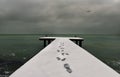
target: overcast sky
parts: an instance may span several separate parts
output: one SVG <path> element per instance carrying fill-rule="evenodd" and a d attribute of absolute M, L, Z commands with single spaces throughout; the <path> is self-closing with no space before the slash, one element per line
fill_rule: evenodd
<path fill-rule="evenodd" d="M 77 33 L 81 34 L 88 33 L 86 34 L 93 33 L 98 33 L 102 34 L 106 33 L 113 34 L 120 34 L 120 0 L 0 0 L 0 34 L 18 34 L 31 34 L 55 33 Z"/>

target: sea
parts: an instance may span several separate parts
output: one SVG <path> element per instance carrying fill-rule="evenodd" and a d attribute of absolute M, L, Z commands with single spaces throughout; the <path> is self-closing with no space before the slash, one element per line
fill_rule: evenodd
<path fill-rule="evenodd" d="M 21 66 L 44 48 L 43 43 L 43 41 L 40 41 L 39 38 L 42 37 L 46 36 L 55 37 L 79 37 L 84 38 L 83 45 L 82 47 L 90 53 L 99 59 L 113 69 L 117 72 L 120 73 L 120 34 L 0 34 L 0 77 L 8 77 L 10 75 Z"/>

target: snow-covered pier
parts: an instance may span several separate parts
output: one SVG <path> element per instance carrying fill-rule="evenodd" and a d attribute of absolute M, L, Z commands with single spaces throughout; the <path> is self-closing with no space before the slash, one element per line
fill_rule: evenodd
<path fill-rule="evenodd" d="M 35 56 L 27 62 L 12 74 L 10 77 L 120 77 L 120 75 L 111 68 L 99 60 L 95 57 L 79 46 L 71 41 L 69 38 L 56 38 L 56 39 L 41 51 Z"/>
<path fill-rule="evenodd" d="M 39 40 L 42 40 L 44 43 L 44 47 L 45 47 L 53 41 L 53 40 L 61 38 L 67 38 L 72 41 L 74 42 L 81 47 L 82 47 L 82 41 L 85 39 L 78 37 L 40 37 Z"/>

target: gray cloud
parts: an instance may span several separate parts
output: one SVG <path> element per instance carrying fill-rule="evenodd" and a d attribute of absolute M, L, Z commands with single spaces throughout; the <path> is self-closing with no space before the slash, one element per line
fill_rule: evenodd
<path fill-rule="evenodd" d="M 119 20 L 120 20 L 119 0 L 0 0 L 0 33 L 118 33 L 116 34 L 120 33 L 120 24 Z"/>

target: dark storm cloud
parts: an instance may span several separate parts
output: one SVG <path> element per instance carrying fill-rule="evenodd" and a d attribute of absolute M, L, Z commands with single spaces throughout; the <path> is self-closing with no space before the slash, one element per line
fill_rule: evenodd
<path fill-rule="evenodd" d="M 119 3 L 120 5 L 119 0 L 0 0 L 0 33 L 120 33 L 119 28 L 120 30 L 120 21 L 119 23 L 120 18 Z"/>

